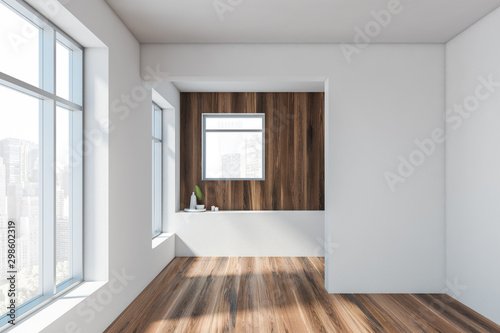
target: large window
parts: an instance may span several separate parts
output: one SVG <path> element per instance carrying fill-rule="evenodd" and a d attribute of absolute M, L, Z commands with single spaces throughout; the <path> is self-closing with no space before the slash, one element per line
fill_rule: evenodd
<path fill-rule="evenodd" d="M 162 232 L 162 155 L 163 157 L 162 150 L 162 109 L 157 105 L 153 103 L 152 108 L 152 218 L 152 236 L 154 237 Z"/>
<path fill-rule="evenodd" d="M 82 93 L 82 62 L 83 52 L 80 46 L 22 1 L 0 0 L 0 328 L 10 320 L 6 309 L 14 299 L 16 307 L 16 318 L 47 301 L 82 279 Z M 14 286 L 6 278 L 15 275 L 15 294 L 8 292 Z"/>
<path fill-rule="evenodd" d="M 265 138 L 264 134 L 265 122 L 265 118 L 264 114 L 248 114 L 235 113 L 231 114 L 202 114 L 202 126 L 203 130 L 202 137 L 203 142 L 202 157 L 203 164 L 202 171 L 203 180 L 264 180 Z"/>

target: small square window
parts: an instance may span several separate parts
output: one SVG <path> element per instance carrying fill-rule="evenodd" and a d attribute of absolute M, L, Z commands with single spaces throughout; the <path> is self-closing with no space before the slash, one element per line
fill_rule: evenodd
<path fill-rule="evenodd" d="M 202 114 L 202 136 L 203 140 L 202 155 L 203 167 L 202 165 L 203 180 L 265 180 L 265 115 L 261 113 L 257 114 L 248 114 L 234 113 L 232 114 Z"/>

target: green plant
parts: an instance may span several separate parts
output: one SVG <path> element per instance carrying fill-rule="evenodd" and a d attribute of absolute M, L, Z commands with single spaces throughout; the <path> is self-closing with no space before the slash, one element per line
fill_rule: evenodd
<path fill-rule="evenodd" d="M 199 186 L 197 185 L 195 185 L 195 193 L 200 203 L 202 203 L 203 199 L 203 195 L 201 190 Z"/>

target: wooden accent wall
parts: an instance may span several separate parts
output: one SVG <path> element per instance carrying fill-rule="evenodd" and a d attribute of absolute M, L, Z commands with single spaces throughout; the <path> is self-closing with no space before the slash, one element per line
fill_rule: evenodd
<path fill-rule="evenodd" d="M 189 207 L 190 194 L 194 191 L 195 185 L 199 185 L 204 195 L 204 203 L 208 210 L 213 204 L 223 210 L 324 210 L 324 93 L 181 93 L 180 128 L 180 209 Z M 266 136 L 265 155 L 265 181 L 202 181 L 202 162 L 201 117 L 202 113 L 265 113 Z"/>

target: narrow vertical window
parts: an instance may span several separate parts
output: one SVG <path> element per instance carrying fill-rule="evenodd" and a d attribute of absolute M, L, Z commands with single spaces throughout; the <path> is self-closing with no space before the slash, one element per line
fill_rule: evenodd
<path fill-rule="evenodd" d="M 162 109 L 157 105 L 153 103 L 152 108 L 152 218 L 152 236 L 154 237 L 162 232 L 162 163 Z"/>

